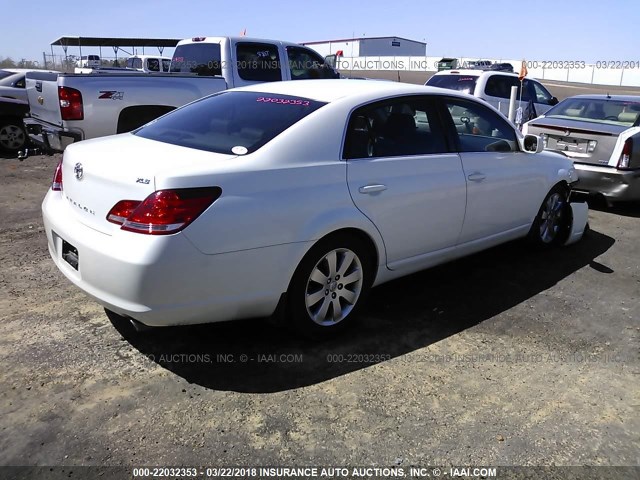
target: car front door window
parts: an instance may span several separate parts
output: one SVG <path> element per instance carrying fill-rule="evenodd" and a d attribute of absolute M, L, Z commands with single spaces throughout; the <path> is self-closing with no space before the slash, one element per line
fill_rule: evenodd
<path fill-rule="evenodd" d="M 308 49 L 300 47 L 290 47 L 286 48 L 289 62 L 290 75 L 292 80 L 309 79 L 335 78 L 336 76 L 332 69 L 326 67 L 323 59 L 314 52 Z"/>
<path fill-rule="evenodd" d="M 501 151 L 506 152 L 519 150 L 516 134 L 511 126 L 500 116 L 493 111 L 477 103 L 461 99 L 450 99 L 446 100 L 446 106 L 457 131 L 460 152 L 482 152 Z"/>

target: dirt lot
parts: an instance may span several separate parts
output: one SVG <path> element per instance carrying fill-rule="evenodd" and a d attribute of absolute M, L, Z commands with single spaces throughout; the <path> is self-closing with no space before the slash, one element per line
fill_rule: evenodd
<path fill-rule="evenodd" d="M 591 210 L 591 234 L 576 246 L 548 253 L 530 251 L 525 244 L 514 243 L 375 288 L 359 327 L 342 338 L 318 344 L 302 341 L 260 320 L 174 329 L 139 335 L 118 323 L 114 326 L 101 308 L 71 285 L 49 260 L 39 206 L 48 187 L 58 157 L 35 156 L 21 162 L 12 158 L 0 159 L 0 262 L 0 465 L 402 465 L 640 465 L 640 205 L 609 211 Z"/>

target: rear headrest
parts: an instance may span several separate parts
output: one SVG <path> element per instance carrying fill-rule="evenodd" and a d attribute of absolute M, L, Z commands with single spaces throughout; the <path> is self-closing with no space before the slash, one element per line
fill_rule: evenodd
<path fill-rule="evenodd" d="M 630 112 L 623 112 L 618 115 L 618 120 L 619 122 L 630 123 L 634 124 L 638 117 L 638 113 Z"/>
<path fill-rule="evenodd" d="M 573 116 L 577 117 L 580 116 L 583 110 L 584 109 L 578 108 L 569 108 L 565 110 L 565 114 L 568 116 Z"/>
<path fill-rule="evenodd" d="M 391 137 L 395 137 L 409 134 L 415 132 L 416 128 L 415 118 L 412 115 L 404 113 L 391 113 L 387 119 L 384 129 L 385 134 Z"/>

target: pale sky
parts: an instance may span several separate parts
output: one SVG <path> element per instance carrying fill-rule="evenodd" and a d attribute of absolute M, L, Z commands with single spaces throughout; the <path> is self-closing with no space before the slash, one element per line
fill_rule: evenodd
<path fill-rule="evenodd" d="M 77 36 L 184 38 L 199 36 L 237 35 L 246 28 L 248 36 L 304 42 L 367 36 L 396 36 L 427 42 L 427 55 L 463 57 L 580 61 L 593 62 L 600 60 L 640 61 L 636 38 L 640 19 L 640 3 L 636 0 L 540 0 L 520 1 L 498 0 L 369 0 L 349 3 L 343 0 L 259 2 L 254 0 L 227 1 L 199 0 L 112 0 L 101 2 L 90 0 L 33 0 L 27 3 L 8 0 L 0 0 L 0 57 L 42 61 L 42 51 L 50 53 L 50 42 L 64 35 Z M 113 56 L 112 50 L 103 50 L 103 56 Z M 54 53 L 63 54 L 58 46 Z M 68 53 L 79 54 L 71 48 Z M 145 53 L 156 53 L 154 48 Z"/>

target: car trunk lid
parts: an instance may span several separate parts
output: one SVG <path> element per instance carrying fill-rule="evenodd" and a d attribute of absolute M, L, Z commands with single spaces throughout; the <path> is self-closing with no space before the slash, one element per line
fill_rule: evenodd
<path fill-rule="evenodd" d="M 107 217 L 111 209 L 122 200 L 142 201 L 156 190 L 156 176 L 160 175 L 165 183 L 168 176 L 180 177 L 183 171 L 209 171 L 216 161 L 227 161 L 235 156 L 194 150 L 146 139 L 128 133 L 113 137 L 85 141 L 69 146 L 65 152 L 62 169 L 63 175 L 63 196 L 67 200 L 70 214 L 81 223 L 102 233 L 111 234 L 118 230 L 120 225 L 107 221 Z"/>
<path fill-rule="evenodd" d="M 621 126 L 594 122 L 559 119 L 545 117 L 532 121 L 528 126 L 528 133 L 542 136 L 546 150 L 563 153 L 577 163 L 591 164 L 604 166 L 608 165 L 619 136 L 627 128 Z"/>

